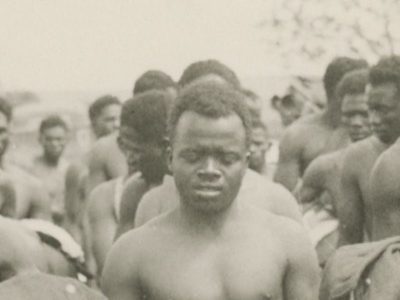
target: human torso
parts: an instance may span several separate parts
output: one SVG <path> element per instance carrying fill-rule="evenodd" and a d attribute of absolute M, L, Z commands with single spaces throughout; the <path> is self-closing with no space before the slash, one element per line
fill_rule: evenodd
<path fill-rule="evenodd" d="M 57 224 L 58 223 L 62 223 L 65 213 L 65 205 L 64 201 L 65 195 L 65 178 L 69 163 L 65 160 L 61 158 L 57 165 L 51 166 L 44 163 L 42 159 L 39 157 L 34 160 L 31 172 L 38 179 L 41 181 L 51 201 L 51 209 L 52 215 L 54 220 L 58 220 Z"/>
<path fill-rule="evenodd" d="M 299 137 L 303 140 L 303 144 L 300 161 L 301 162 L 300 169 L 302 175 L 312 160 L 323 154 L 335 151 L 344 147 L 348 145 L 349 141 L 348 136 L 343 128 L 340 127 L 335 129 L 324 124 L 318 119 L 313 119 L 313 123 L 310 119 L 309 123 L 303 124 L 303 136 Z"/>
<path fill-rule="evenodd" d="M 330 196 L 329 198 L 331 207 L 331 211 L 335 217 L 337 210 L 337 205 L 340 205 L 340 201 L 343 201 L 343 196 L 342 196 L 340 179 L 343 166 L 343 161 L 345 150 L 340 150 L 330 154 L 327 154 L 326 161 L 326 168 L 323 174 L 323 183 L 322 190 L 327 192 Z"/>
<path fill-rule="evenodd" d="M 204 238 L 180 229 L 164 227 L 154 232 L 144 258 L 140 278 L 146 299 L 184 299 L 188 300 L 195 299 L 283 299 L 282 287 L 287 263 L 284 247 L 281 241 L 272 231 L 266 230 L 265 224 L 257 218 L 236 225 L 225 233 L 223 238 Z"/>

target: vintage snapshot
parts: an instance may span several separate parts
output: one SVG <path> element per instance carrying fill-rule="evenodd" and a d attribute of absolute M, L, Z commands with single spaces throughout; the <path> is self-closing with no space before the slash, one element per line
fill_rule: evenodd
<path fill-rule="evenodd" d="M 400 300 L 400 0 L 83 0 L 0 0 L 0 300 Z"/>

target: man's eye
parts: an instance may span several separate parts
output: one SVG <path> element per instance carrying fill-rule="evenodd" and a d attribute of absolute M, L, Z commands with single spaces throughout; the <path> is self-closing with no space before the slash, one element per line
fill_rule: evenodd
<path fill-rule="evenodd" d="M 186 160 L 190 162 L 195 162 L 199 160 L 200 156 L 198 153 L 194 152 L 187 152 L 183 154 L 182 157 Z"/>
<path fill-rule="evenodd" d="M 221 161 L 225 164 L 231 164 L 235 162 L 239 159 L 237 155 L 233 154 L 228 154 L 230 153 L 221 155 Z"/>

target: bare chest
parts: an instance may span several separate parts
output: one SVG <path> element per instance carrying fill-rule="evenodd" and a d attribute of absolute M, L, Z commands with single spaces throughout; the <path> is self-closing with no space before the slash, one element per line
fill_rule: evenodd
<path fill-rule="evenodd" d="M 282 286 L 285 264 L 285 260 L 278 249 L 270 246 L 266 246 L 261 242 L 236 244 L 220 246 L 211 245 L 197 247 L 196 245 L 184 246 L 171 251 L 166 251 L 165 255 L 155 257 L 144 273 L 145 290 L 147 295 L 147 299 L 184 299 L 188 300 L 201 299 L 219 300 L 226 299 L 282 299 Z"/>

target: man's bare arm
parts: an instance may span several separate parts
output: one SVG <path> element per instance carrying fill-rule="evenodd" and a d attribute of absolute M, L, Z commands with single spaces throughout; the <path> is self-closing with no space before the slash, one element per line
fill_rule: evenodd
<path fill-rule="evenodd" d="M 357 157 L 358 153 L 349 149 L 344 157 L 343 168 L 341 174 L 341 187 L 343 199 L 337 205 L 337 214 L 339 221 L 339 246 L 350 244 L 358 243 L 362 242 L 363 237 L 364 219 L 364 211 L 362 197 L 358 182 L 355 163 L 358 162 Z"/>
<path fill-rule="evenodd" d="M 89 152 L 88 157 L 88 172 L 87 183 L 85 189 L 85 195 L 89 195 L 92 190 L 99 184 L 108 180 L 105 170 L 103 153 L 102 152 L 101 145 L 96 144 L 93 149 Z"/>
<path fill-rule="evenodd" d="M 319 270 L 316 253 L 311 244 L 308 237 L 303 228 L 296 224 L 296 228 L 290 234 L 286 235 L 286 242 L 287 240 L 286 248 L 288 251 L 288 265 L 284 282 L 283 291 L 285 300 L 295 300 L 299 299 L 310 300 L 316 300 L 318 297 L 318 291 L 320 279 Z"/>
<path fill-rule="evenodd" d="M 66 173 L 65 182 L 65 204 L 67 228 L 70 233 L 78 240 L 81 233 L 79 228 L 81 224 L 83 206 L 84 194 L 83 178 L 86 176 L 88 171 L 86 165 L 81 162 L 70 165 Z"/>
<path fill-rule="evenodd" d="M 289 191 L 293 191 L 298 181 L 301 176 L 301 159 L 302 149 L 296 127 L 290 127 L 283 137 L 280 146 L 280 150 L 278 166 L 274 177 L 274 181 L 280 183 L 286 187 Z"/>
<path fill-rule="evenodd" d="M 119 238 L 123 234 L 134 228 L 135 222 L 136 213 L 139 203 L 143 196 L 148 190 L 148 186 L 146 182 L 141 178 L 139 174 L 135 174 L 128 180 L 124 186 L 120 207 L 120 218 L 117 231 L 115 236 L 115 240 Z"/>
<path fill-rule="evenodd" d="M 323 192 L 325 188 L 326 170 L 327 161 L 323 156 L 314 160 L 307 168 L 303 176 L 302 184 L 294 191 L 294 195 L 301 204 L 311 204 L 316 201 L 320 197 Z"/>
<path fill-rule="evenodd" d="M 125 235 L 119 240 L 118 240 L 112 248 L 107 258 L 105 263 L 101 281 L 101 289 L 108 298 L 110 300 L 138 300 L 143 299 L 141 292 L 140 281 L 140 274 L 139 274 L 141 258 L 137 247 L 142 243 L 136 239 L 132 240 L 130 236 Z"/>
<path fill-rule="evenodd" d="M 107 196 L 103 185 L 98 185 L 92 192 L 89 197 L 88 210 L 89 228 L 91 244 L 91 251 L 95 259 L 98 273 L 100 275 L 107 255 L 112 246 L 117 224 L 113 212 L 113 207 L 110 199 L 105 199 L 105 195 Z"/>
<path fill-rule="evenodd" d="M 372 209 L 373 222 L 371 237 L 373 240 L 382 239 L 388 237 L 395 236 L 400 234 L 400 186 L 399 182 L 400 178 L 399 173 L 400 163 L 399 159 L 400 155 L 400 147 L 395 145 L 382 154 L 377 161 L 372 169 L 369 183 L 370 189 L 369 198 L 368 200 Z"/>

